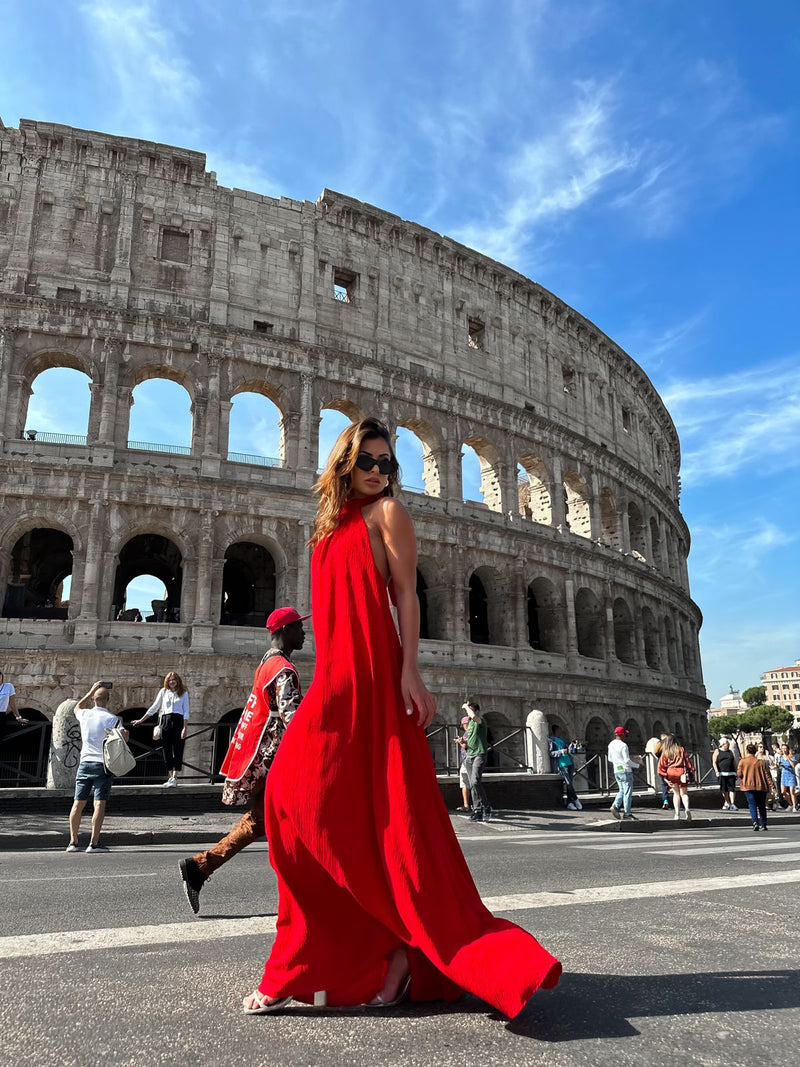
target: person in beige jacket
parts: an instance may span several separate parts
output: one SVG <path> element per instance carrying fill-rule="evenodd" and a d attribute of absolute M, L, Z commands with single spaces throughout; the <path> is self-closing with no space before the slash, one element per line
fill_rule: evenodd
<path fill-rule="evenodd" d="M 767 830 L 767 820 L 766 799 L 772 788 L 770 773 L 763 760 L 759 759 L 757 755 L 757 748 L 755 744 L 747 744 L 746 749 L 747 755 L 740 760 L 737 769 L 737 774 L 741 781 L 741 787 L 745 794 L 753 823 L 753 831 Z"/>

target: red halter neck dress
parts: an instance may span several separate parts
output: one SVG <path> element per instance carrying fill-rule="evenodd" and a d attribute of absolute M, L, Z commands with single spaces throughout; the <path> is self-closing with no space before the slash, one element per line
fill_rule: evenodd
<path fill-rule="evenodd" d="M 401 694 L 401 651 L 386 585 L 376 565 L 361 510 L 376 497 L 347 501 L 334 532 L 316 546 L 312 559 L 312 598 L 316 656 L 315 677 L 281 744 L 267 779 L 265 806 L 269 854 L 280 888 L 276 938 L 259 987 L 262 994 L 310 1002 L 324 990 L 328 1006 L 355 1005 L 370 1000 L 382 988 L 389 953 L 402 943 L 408 947 L 412 1000 L 454 999 L 466 989 L 512 1018 L 538 988 L 556 985 L 562 965 L 529 934 L 510 922 L 493 916 L 482 903 L 454 833 L 438 786 L 426 734 L 405 710 Z"/>

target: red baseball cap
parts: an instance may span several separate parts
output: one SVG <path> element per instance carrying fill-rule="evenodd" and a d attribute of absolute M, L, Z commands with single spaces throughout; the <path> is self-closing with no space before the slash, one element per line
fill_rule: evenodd
<path fill-rule="evenodd" d="M 615 735 L 619 736 L 628 735 L 629 731 L 621 726 L 615 727 Z"/>
<path fill-rule="evenodd" d="M 310 614 L 301 616 L 294 607 L 289 606 L 278 608 L 273 611 L 266 620 L 266 627 L 272 634 L 286 626 L 299 621 L 309 618 Z"/>

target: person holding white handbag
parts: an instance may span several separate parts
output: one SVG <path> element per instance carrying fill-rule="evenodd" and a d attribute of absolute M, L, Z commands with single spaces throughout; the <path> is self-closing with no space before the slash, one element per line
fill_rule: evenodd
<path fill-rule="evenodd" d="M 177 787 L 179 773 L 182 769 L 183 752 L 189 715 L 189 698 L 188 691 L 179 675 L 173 671 L 165 676 L 163 684 L 150 708 L 137 720 L 132 722 L 132 726 L 138 726 L 152 715 L 158 713 L 158 723 L 154 730 L 154 740 L 161 740 L 162 748 L 168 775 L 165 787 Z"/>

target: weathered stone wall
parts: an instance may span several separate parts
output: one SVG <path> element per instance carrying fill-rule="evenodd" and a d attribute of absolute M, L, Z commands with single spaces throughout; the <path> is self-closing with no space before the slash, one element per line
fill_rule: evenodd
<path fill-rule="evenodd" d="M 425 494 L 405 493 L 419 536 L 430 639 L 421 643 L 424 674 L 439 696 L 442 721 L 454 722 L 465 690 L 482 700 L 498 728 L 521 728 L 534 705 L 574 737 L 632 719 L 647 737 L 661 724 L 698 743 L 705 737 L 705 701 L 697 640 L 701 616 L 689 597 L 686 561 L 690 536 L 679 509 L 679 443 L 670 417 L 642 369 L 591 323 L 534 282 L 447 238 L 327 189 L 316 204 L 220 188 L 200 153 L 23 119 L 19 129 L 0 128 L 0 604 L 7 585 L 14 545 L 28 529 L 62 529 L 73 542 L 73 587 L 66 621 L 0 619 L 0 644 L 23 705 L 48 713 L 100 674 L 114 677 L 117 709 L 147 704 L 160 676 L 173 667 L 190 682 L 195 720 L 210 722 L 243 702 L 264 634 L 253 629 L 218 625 L 226 547 L 241 539 L 262 544 L 275 559 L 277 603 L 309 604 L 309 560 L 304 546 L 315 511 L 312 497 L 321 410 L 376 415 L 419 436 L 425 452 Z M 114 577 L 122 548 L 138 533 L 162 534 L 179 547 L 183 577 L 178 623 L 115 622 Z M 32 382 L 53 365 L 78 368 L 92 379 L 87 445 L 22 440 Z M 190 456 L 143 452 L 127 447 L 133 387 L 149 377 L 168 377 L 184 385 L 192 398 L 193 432 Z M 281 410 L 281 464 L 268 467 L 228 461 L 228 420 L 233 396 L 242 391 L 263 392 Z M 490 644 L 470 642 L 469 583 L 477 574 L 486 593 Z M 460 453 L 468 443 L 481 459 L 483 502 L 462 500 Z M 518 462 L 531 479 L 520 494 Z M 309 676 L 313 649 L 299 658 Z"/>

